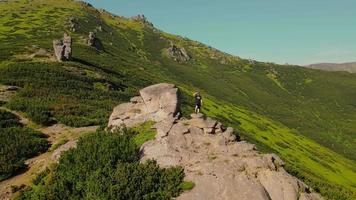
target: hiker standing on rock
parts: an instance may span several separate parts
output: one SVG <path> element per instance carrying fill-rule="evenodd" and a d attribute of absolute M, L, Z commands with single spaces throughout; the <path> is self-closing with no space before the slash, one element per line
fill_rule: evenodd
<path fill-rule="evenodd" d="M 196 114 L 200 113 L 200 110 L 203 103 L 202 98 L 199 92 L 195 92 L 197 93 L 194 93 L 195 103 L 195 112 Z"/>

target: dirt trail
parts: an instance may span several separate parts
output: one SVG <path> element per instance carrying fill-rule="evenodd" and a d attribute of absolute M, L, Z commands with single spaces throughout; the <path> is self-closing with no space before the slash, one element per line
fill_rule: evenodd
<path fill-rule="evenodd" d="M 37 125 L 32 122 L 21 113 L 14 111 L 8 109 L 0 106 L 0 109 L 5 110 L 14 114 L 19 117 L 21 123 L 32 128 L 41 132 L 48 136 L 48 141 L 52 144 L 59 143 L 65 141 L 65 143 L 61 145 L 62 146 L 66 144 L 75 142 L 78 138 L 84 134 L 97 131 L 98 126 L 94 126 L 75 128 L 67 126 L 63 124 L 55 124 L 51 126 L 47 127 L 41 127 Z M 16 195 L 11 193 L 11 186 L 29 185 L 31 181 L 38 173 L 42 171 L 51 164 L 55 162 L 52 155 L 56 152 L 50 149 L 45 153 L 41 154 L 35 157 L 29 159 L 25 162 L 28 166 L 27 171 L 15 176 L 1 182 L 0 183 L 0 200 L 6 200 L 10 199 Z"/>

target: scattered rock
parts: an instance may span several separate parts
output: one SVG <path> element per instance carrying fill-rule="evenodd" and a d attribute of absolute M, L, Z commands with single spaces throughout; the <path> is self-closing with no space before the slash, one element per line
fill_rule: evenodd
<path fill-rule="evenodd" d="M 87 42 L 88 46 L 94 47 L 95 49 L 99 51 L 103 50 L 103 46 L 99 38 L 97 38 L 94 32 L 89 32 L 89 34 Z"/>
<path fill-rule="evenodd" d="M 72 43 L 72 38 L 66 33 L 65 32 L 62 40 L 54 40 L 53 43 L 54 52 L 56 57 L 59 62 L 72 60 L 71 59 L 72 55 L 72 47 L 71 49 Z"/>
<path fill-rule="evenodd" d="M 68 20 L 68 28 L 71 32 L 75 32 L 76 30 L 76 21 L 75 17 L 69 17 Z"/>
<path fill-rule="evenodd" d="M 181 63 L 189 61 L 191 58 L 191 57 L 186 51 L 183 47 L 179 47 L 171 43 L 170 47 L 167 50 L 168 55 L 172 58 L 177 62 Z"/>
<path fill-rule="evenodd" d="M 103 30 L 103 29 L 101 25 L 100 24 L 97 28 L 96 26 L 96 30 L 100 31 L 101 33 Z"/>

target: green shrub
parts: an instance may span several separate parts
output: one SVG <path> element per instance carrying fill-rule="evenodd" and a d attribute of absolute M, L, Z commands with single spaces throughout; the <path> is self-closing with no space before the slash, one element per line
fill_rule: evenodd
<path fill-rule="evenodd" d="M 0 180 L 8 177 L 18 172 L 26 167 L 24 163 L 25 159 L 36 155 L 41 152 L 46 151 L 50 146 L 48 142 L 41 133 L 40 133 L 28 128 L 18 127 L 13 127 L 9 128 L 1 128 L 0 131 Z"/>
<path fill-rule="evenodd" d="M 19 122 L 19 118 L 15 115 L 9 112 L 2 110 L 0 110 L 0 128 L 3 128 L 18 127 L 23 125 Z"/>
<path fill-rule="evenodd" d="M 176 168 L 160 169 L 154 160 L 141 164 L 139 161 L 139 148 L 136 144 L 133 138 L 137 133 L 130 130 L 122 130 L 115 133 L 109 133 L 101 131 L 86 136 L 80 139 L 76 149 L 72 149 L 64 153 L 60 159 L 59 164 L 52 169 L 39 174 L 37 178 L 33 181 L 34 186 L 30 190 L 23 192 L 19 199 L 120 199 L 124 200 L 145 199 L 170 199 L 178 195 L 181 190 L 179 186 L 183 179 L 184 175 L 182 168 Z"/>
<path fill-rule="evenodd" d="M 139 147 L 147 141 L 154 139 L 156 134 L 156 130 L 153 130 L 152 127 L 154 123 L 155 122 L 149 121 L 137 126 L 132 128 L 132 131 L 133 129 L 135 135 L 134 135 L 133 140 Z"/>

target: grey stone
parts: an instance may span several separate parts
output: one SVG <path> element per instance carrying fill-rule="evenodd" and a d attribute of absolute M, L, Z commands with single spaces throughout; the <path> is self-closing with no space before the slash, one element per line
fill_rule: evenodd
<path fill-rule="evenodd" d="M 214 134 L 214 128 L 203 128 L 204 134 Z"/>
<path fill-rule="evenodd" d="M 156 139 L 159 139 L 167 136 L 169 131 L 170 131 L 174 123 L 175 119 L 176 118 L 171 118 L 157 123 L 152 127 L 155 128 L 157 130 Z"/>
<path fill-rule="evenodd" d="M 174 84 L 160 83 L 162 84 L 158 84 L 147 87 L 139 91 L 142 98 L 145 103 L 145 108 L 144 108 L 146 113 L 154 113 L 155 117 L 154 121 L 160 121 L 167 118 L 173 116 L 174 118 L 179 111 L 178 91 L 178 87 L 177 89 Z"/>
<path fill-rule="evenodd" d="M 71 49 L 72 43 L 72 39 L 68 34 L 64 33 L 63 40 L 55 40 L 53 41 L 53 45 L 54 53 L 56 58 L 59 62 L 72 60 L 71 59 L 72 55 L 72 47 Z"/>
<path fill-rule="evenodd" d="M 63 153 L 64 152 L 69 150 L 73 148 L 76 148 L 77 144 L 77 142 L 75 139 L 74 141 L 70 141 L 61 146 L 55 150 L 52 154 L 51 159 L 56 162 L 60 161 L 59 160 L 59 159 Z"/>
<path fill-rule="evenodd" d="M 169 134 L 176 135 L 180 136 L 189 132 L 189 131 L 188 127 L 183 125 L 184 124 L 178 123 L 176 124 L 174 124 L 169 132 Z"/>
<path fill-rule="evenodd" d="M 197 113 L 193 113 L 189 116 L 191 116 L 191 118 L 202 118 L 205 116 L 201 113 L 199 113 L 195 114 Z"/>
<path fill-rule="evenodd" d="M 197 135 L 201 134 L 205 134 L 204 133 L 202 129 L 194 126 L 190 126 L 189 128 L 189 132 L 192 134 L 197 134 Z"/>
<path fill-rule="evenodd" d="M 163 83 L 150 86 L 145 88 L 140 91 L 140 97 L 136 97 L 132 98 L 130 103 L 125 103 L 115 107 L 110 117 L 108 125 L 109 129 L 112 129 L 116 126 L 120 126 L 124 124 L 129 127 L 133 126 L 137 123 L 141 123 L 149 120 L 153 121 L 158 122 L 165 120 L 176 119 L 179 115 L 178 89 L 172 84 Z M 164 137 L 166 133 L 162 133 L 158 135 Z"/>
<path fill-rule="evenodd" d="M 170 47 L 167 50 L 168 55 L 176 61 L 180 63 L 186 62 L 190 60 L 191 58 L 191 57 L 186 51 L 183 47 L 179 47 L 171 43 Z"/>
<path fill-rule="evenodd" d="M 89 34 L 87 42 L 88 46 L 94 47 L 95 49 L 99 51 L 103 50 L 103 46 L 99 38 L 97 38 L 94 32 L 89 32 Z"/>
<path fill-rule="evenodd" d="M 143 103 L 143 101 L 142 97 L 138 96 L 132 98 L 131 97 L 130 102 L 135 103 Z"/>

